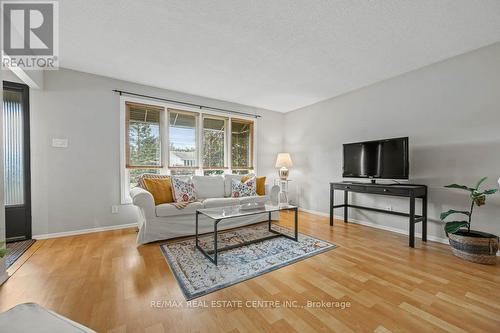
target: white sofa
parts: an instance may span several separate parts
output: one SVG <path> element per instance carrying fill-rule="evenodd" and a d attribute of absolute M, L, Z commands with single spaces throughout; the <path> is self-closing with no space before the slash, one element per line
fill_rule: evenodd
<path fill-rule="evenodd" d="M 216 207 L 230 206 L 254 202 L 270 202 L 270 189 L 266 184 L 266 195 L 236 198 L 231 198 L 231 179 L 241 180 L 241 175 L 226 175 L 224 176 L 193 176 L 192 179 L 195 189 L 197 201 L 190 203 L 183 209 L 179 209 L 172 204 L 168 203 L 155 206 L 152 194 L 143 188 L 135 187 L 130 192 L 134 205 L 139 208 L 139 231 L 136 243 L 141 244 L 195 234 L 195 213 L 197 209 Z M 251 216 L 227 219 L 220 222 L 218 226 L 218 230 L 237 227 L 267 220 L 268 216 L 266 213 Z M 199 215 L 199 233 L 213 232 L 213 224 L 207 216 Z M 272 213 L 273 220 L 278 218 L 278 213 Z M 273 193 L 280 190 L 276 187 Z"/>

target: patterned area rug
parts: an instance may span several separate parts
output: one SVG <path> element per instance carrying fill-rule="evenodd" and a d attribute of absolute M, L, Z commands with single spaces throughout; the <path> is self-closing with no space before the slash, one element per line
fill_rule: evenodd
<path fill-rule="evenodd" d="M 305 235 L 300 234 L 298 243 L 285 237 L 280 237 L 221 252 L 218 257 L 218 266 L 212 264 L 200 251 L 195 248 L 195 239 L 193 238 L 161 245 L 161 249 L 186 299 L 190 300 L 277 269 L 315 255 L 336 248 L 334 244 Z M 218 247 L 220 248 L 271 235 L 266 223 L 218 233 Z M 204 235 L 200 240 L 200 246 L 205 249 L 213 248 L 213 235 Z M 292 230 L 273 225 L 274 229 L 291 235 Z"/>
<path fill-rule="evenodd" d="M 6 268 L 8 268 L 36 241 L 32 239 L 31 240 L 19 241 L 17 242 L 7 243 L 6 247 L 8 252 L 6 257 L 5 258 Z"/>

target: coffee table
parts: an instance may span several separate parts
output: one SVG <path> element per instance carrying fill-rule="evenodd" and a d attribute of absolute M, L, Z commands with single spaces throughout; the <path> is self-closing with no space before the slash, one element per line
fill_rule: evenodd
<path fill-rule="evenodd" d="M 298 208 L 299 207 L 287 204 L 283 204 L 279 205 L 266 205 L 257 207 L 245 205 L 239 205 L 224 207 L 198 209 L 196 212 L 196 230 L 195 237 L 197 249 L 214 264 L 217 265 L 218 253 L 221 252 L 251 244 L 278 237 L 285 237 L 298 242 Z M 226 219 L 254 215 L 258 214 L 268 214 L 268 231 L 274 234 L 268 236 L 229 246 L 219 249 L 217 244 L 218 240 L 217 229 L 220 222 Z M 295 212 L 294 225 L 294 236 L 287 235 L 278 231 L 272 229 L 271 212 L 290 210 Z M 204 250 L 199 244 L 199 235 L 198 231 L 199 219 L 200 214 L 204 215 L 211 219 L 213 224 L 213 233 L 214 245 L 213 250 Z"/>

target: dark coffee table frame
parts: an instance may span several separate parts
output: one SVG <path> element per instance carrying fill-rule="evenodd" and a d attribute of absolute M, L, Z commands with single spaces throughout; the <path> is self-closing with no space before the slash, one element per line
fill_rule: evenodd
<path fill-rule="evenodd" d="M 202 254 L 214 264 L 217 265 L 218 253 L 224 251 L 271 239 L 279 237 L 284 237 L 298 242 L 298 207 L 291 206 L 293 207 L 286 207 L 270 211 L 268 211 L 268 230 L 274 234 L 272 235 L 234 245 L 233 245 L 218 249 L 218 235 L 217 233 L 218 223 L 224 220 L 237 217 L 248 216 L 260 214 L 264 214 L 267 212 L 257 211 L 252 214 L 243 214 L 240 216 L 233 216 L 221 219 L 214 219 L 206 214 L 199 210 L 196 211 L 196 221 L 195 246 Z M 295 212 L 294 223 L 294 235 L 293 237 L 272 229 L 272 224 L 271 213 L 277 211 L 283 211 L 286 210 L 290 210 Z M 198 231 L 199 219 L 199 214 L 203 214 L 213 220 L 214 228 L 213 232 L 214 244 L 214 250 L 204 250 L 199 244 L 199 235 Z"/>

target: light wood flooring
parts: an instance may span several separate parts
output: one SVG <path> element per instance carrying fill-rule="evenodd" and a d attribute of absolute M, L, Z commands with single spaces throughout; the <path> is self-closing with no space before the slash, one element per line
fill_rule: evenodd
<path fill-rule="evenodd" d="M 407 236 L 338 221 L 332 229 L 328 224 L 327 218 L 300 212 L 300 232 L 336 243 L 338 248 L 197 299 L 210 303 L 214 301 L 297 301 L 300 306 L 310 301 L 350 302 L 350 308 L 300 308 L 290 307 L 268 308 L 201 307 L 187 308 L 180 290 L 159 248 L 159 243 L 136 247 L 134 229 L 128 229 L 37 241 L 9 271 L 13 275 L 0 289 L 0 312 L 22 302 L 35 302 L 100 332 L 298 332 L 484 332 L 500 332 L 500 265 L 486 266 L 466 262 L 453 256 L 447 245 L 430 242 L 426 244 L 418 240 L 416 249 L 407 247 Z M 180 301 L 185 307 L 153 308 L 152 301 Z M 291 225 L 292 214 L 282 214 L 280 224 Z"/>

